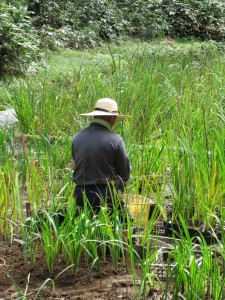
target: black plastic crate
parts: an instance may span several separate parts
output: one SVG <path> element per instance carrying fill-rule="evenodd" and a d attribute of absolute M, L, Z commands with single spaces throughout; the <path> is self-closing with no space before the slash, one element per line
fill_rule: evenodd
<path fill-rule="evenodd" d="M 160 223 L 156 223 L 156 224 L 153 229 L 152 234 L 155 235 L 164 235 L 165 233 L 165 228 L 163 223 L 161 221 Z"/>

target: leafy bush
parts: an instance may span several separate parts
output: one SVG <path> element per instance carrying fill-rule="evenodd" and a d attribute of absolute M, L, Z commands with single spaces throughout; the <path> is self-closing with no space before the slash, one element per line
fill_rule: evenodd
<path fill-rule="evenodd" d="M 181 37 L 193 36 L 205 40 L 213 39 L 214 40 L 224 40 L 225 34 L 225 3 L 213 3 L 208 0 L 160 0 L 156 1 L 148 0 L 144 1 L 140 0 L 124 0 L 120 5 L 122 10 L 129 20 L 130 24 L 130 33 L 133 35 L 146 38 L 154 38 L 160 36 Z"/>
<path fill-rule="evenodd" d="M 169 34 L 172 37 L 183 37 L 192 36 L 206 40 L 210 39 L 215 40 L 223 40 L 225 36 L 225 4 L 221 2 L 222 3 L 212 3 L 211 1 L 205 0 L 200 1 L 196 0 L 184 1 L 186 0 L 163 0 L 160 5 L 163 12 L 164 16 L 169 24 L 170 29 Z"/>
<path fill-rule="evenodd" d="M 29 18 L 27 15 L 25 6 L 19 9 L 13 6 L 8 5 L 4 3 L 0 3 L 0 66 L 0 76 L 6 73 L 15 74 L 20 73 L 28 67 L 29 63 L 37 57 L 38 51 L 38 41 L 36 35 L 32 29 L 30 16 Z"/>
<path fill-rule="evenodd" d="M 96 32 L 88 28 L 84 31 L 73 30 L 71 26 L 67 25 L 62 27 L 58 29 L 55 29 L 50 26 L 44 25 L 39 31 L 40 36 L 41 44 L 40 43 L 41 48 L 46 48 L 51 50 L 55 50 L 59 47 L 64 48 L 83 49 L 94 48 L 100 43 L 100 39 L 96 36 Z"/>
<path fill-rule="evenodd" d="M 0 31 L 0 76 L 6 72 L 17 73 L 26 68 L 30 61 L 35 58 L 39 50 L 39 45 L 44 48 L 55 49 L 56 47 L 85 48 L 96 47 L 103 40 L 110 41 L 119 37 L 129 36 L 147 39 L 153 39 L 159 37 L 187 37 L 191 36 L 205 40 L 209 40 L 224 41 L 225 35 L 225 5 L 223 2 L 213 3 L 209 0 L 109 0 L 22 0 L 5 0 L 0 6 L 0 20 L 1 24 Z M 38 31 L 40 43 L 35 34 L 35 30 Z"/>
<path fill-rule="evenodd" d="M 128 25 L 126 19 L 116 5 L 116 1 L 94 0 L 83 0 L 69 1 L 49 0 L 50 1 L 43 0 L 31 0 L 29 3 L 29 9 L 35 13 L 35 18 L 33 18 L 34 26 L 39 27 L 45 25 L 49 25 L 54 28 L 60 28 L 65 26 L 69 26 L 75 30 L 82 30 L 85 28 L 89 28 L 96 33 L 96 37 L 109 40 L 114 38 L 124 33 Z"/>
<path fill-rule="evenodd" d="M 105 0 L 72 0 L 68 1 L 62 0 L 29 0 L 29 9 L 35 12 L 35 17 L 33 20 L 35 26 L 40 27 L 47 25 L 57 29 L 62 28 L 71 28 L 71 34 L 73 30 L 77 32 L 84 31 L 83 35 L 92 31 L 96 39 L 111 40 L 120 36 L 129 35 L 150 39 L 163 36 L 178 37 L 194 36 L 206 40 L 210 39 L 219 40 L 224 40 L 225 14 L 225 3 L 213 3 L 209 0 L 160 0 L 156 1 L 150 0 L 113 0 L 109 1 Z"/>
<path fill-rule="evenodd" d="M 123 13 L 124 17 L 126 17 L 129 25 L 128 31 L 131 36 L 134 36 L 146 38 L 155 38 L 160 36 L 164 36 L 168 26 L 167 22 L 163 16 L 163 13 L 160 6 L 158 2 L 149 0 L 145 1 L 139 0 L 131 1 L 133 0 L 124 0 L 123 2 L 118 1 L 118 6 Z"/>

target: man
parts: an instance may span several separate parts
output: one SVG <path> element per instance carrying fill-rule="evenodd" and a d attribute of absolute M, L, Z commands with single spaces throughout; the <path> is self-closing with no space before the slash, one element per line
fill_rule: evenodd
<path fill-rule="evenodd" d="M 123 140 L 120 135 L 112 132 L 112 128 L 116 122 L 117 119 L 129 117 L 124 115 L 119 115 L 116 101 L 109 98 L 104 98 L 97 101 L 93 112 L 81 114 L 83 116 L 88 116 L 93 117 L 93 119 L 88 127 L 75 135 L 72 142 L 72 154 L 75 165 L 75 169 L 73 175 L 73 180 L 76 185 L 74 193 L 77 205 L 82 208 L 86 205 L 85 201 L 98 213 L 102 205 L 107 205 L 108 208 L 113 209 L 115 198 L 119 199 L 117 192 L 122 191 L 130 176 L 130 164 Z"/>

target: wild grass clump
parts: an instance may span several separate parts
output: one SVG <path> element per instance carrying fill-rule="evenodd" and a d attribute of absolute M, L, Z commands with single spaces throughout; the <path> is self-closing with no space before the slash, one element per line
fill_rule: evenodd
<path fill-rule="evenodd" d="M 224 283 L 223 272 L 221 264 L 221 253 L 219 254 L 207 245 L 204 240 L 199 240 L 199 244 L 193 244 L 193 241 L 189 234 L 186 226 L 182 220 L 181 220 L 184 230 L 184 235 L 181 235 L 178 243 L 175 238 L 175 247 L 169 250 L 168 255 L 166 274 L 167 274 L 166 285 L 164 290 L 163 299 L 167 299 L 171 292 L 171 286 L 172 288 L 172 294 L 174 295 L 174 299 L 179 296 L 188 299 L 208 298 L 223 299 L 224 295 Z M 218 280 L 214 280 L 216 276 Z"/>

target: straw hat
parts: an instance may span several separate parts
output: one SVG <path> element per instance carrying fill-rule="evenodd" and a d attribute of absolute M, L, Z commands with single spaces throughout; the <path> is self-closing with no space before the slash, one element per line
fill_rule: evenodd
<path fill-rule="evenodd" d="M 99 99 L 96 103 L 94 111 L 87 113 L 79 114 L 82 116 L 115 116 L 118 118 L 126 118 L 130 116 L 126 115 L 119 115 L 118 111 L 118 107 L 116 101 L 112 99 L 108 98 L 101 98 L 103 99 Z"/>

